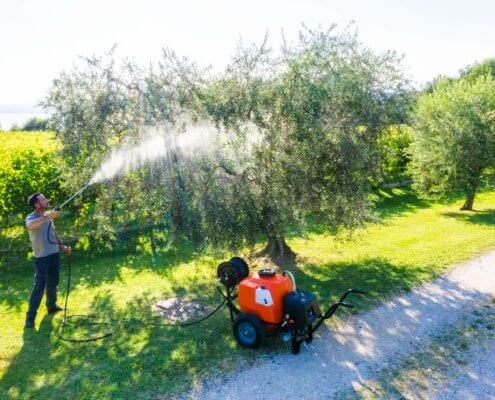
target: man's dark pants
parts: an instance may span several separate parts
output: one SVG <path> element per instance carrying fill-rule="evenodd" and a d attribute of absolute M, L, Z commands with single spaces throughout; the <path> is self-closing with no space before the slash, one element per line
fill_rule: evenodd
<path fill-rule="evenodd" d="M 38 309 L 40 305 L 44 290 L 46 289 L 46 305 L 48 310 L 52 310 L 56 307 L 57 293 L 57 286 L 59 282 L 60 258 L 59 252 L 44 257 L 34 258 L 35 273 L 34 286 L 29 301 L 29 308 L 27 314 L 27 321 L 34 321 Z"/>

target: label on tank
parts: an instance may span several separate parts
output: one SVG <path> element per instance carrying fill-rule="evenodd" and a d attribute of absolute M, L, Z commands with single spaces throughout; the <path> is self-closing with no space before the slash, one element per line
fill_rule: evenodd
<path fill-rule="evenodd" d="M 267 306 L 271 306 L 273 305 L 273 301 L 271 293 L 269 290 L 263 287 L 257 287 L 255 291 L 255 302 L 262 305 Z"/>

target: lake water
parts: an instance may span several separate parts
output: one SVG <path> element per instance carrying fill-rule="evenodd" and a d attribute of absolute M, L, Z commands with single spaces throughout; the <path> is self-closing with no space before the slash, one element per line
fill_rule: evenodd
<path fill-rule="evenodd" d="M 4 113 L 0 112 L 0 130 L 8 130 L 15 123 L 21 126 L 29 119 L 36 116 L 39 117 L 46 117 L 46 114 L 41 112 L 19 113 Z"/>

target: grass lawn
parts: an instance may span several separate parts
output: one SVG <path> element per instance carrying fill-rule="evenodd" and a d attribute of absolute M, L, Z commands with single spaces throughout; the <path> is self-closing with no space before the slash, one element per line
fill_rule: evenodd
<path fill-rule="evenodd" d="M 42 305 L 35 331 L 23 331 L 23 323 L 32 282 L 32 269 L 31 265 L 7 266 L 0 265 L 0 399 L 25 399 L 34 398 L 61 399 L 103 399 L 108 398 L 157 399 L 187 389 L 209 374 L 215 376 L 236 368 L 239 363 L 251 363 L 259 353 L 238 348 L 233 339 L 226 309 L 199 326 L 186 328 L 146 326 L 137 322 L 122 322 L 120 331 L 109 339 L 85 344 L 72 344 L 58 340 L 56 334 L 61 316 L 47 316 Z M 349 242 L 314 228 L 303 237 L 290 237 L 289 244 L 300 254 L 296 278 L 299 285 L 316 292 L 324 305 L 350 286 L 368 290 L 369 297 L 354 300 L 358 311 L 371 307 L 384 298 L 440 274 L 447 266 L 495 246 L 495 191 L 480 193 L 475 202 L 476 212 L 460 212 L 461 199 L 442 204 L 418 200 L 411 192 L 396 189 L 385 194 L 378 208 L 378 221 L 355 233 Z M 74 287 L 69 304 L 71 313 L 93 313 L 118 320 L 133 318 L 151 319 L 151 299 L 187 295 L 210 304 L 219 302 L 214 290 L 216 266 L 220 257 L 194 254 L 190 249 L 155 256 L 118 256 L 92 259 L 76 254 L 74 258 Z M 282 345 L 274 343 L 261 351 L 279 352 Z M 66 269 L 61 276 L 63 289 Z"/>

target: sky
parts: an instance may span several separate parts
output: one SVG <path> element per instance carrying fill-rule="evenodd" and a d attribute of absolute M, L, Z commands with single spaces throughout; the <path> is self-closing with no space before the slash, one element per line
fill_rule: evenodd
<path fill-rule="evenodd" d="M 54 78 L 64 70 L 70 70 L 80 55 L 101 55 L 117 43 L 118 55 L 130 57 L 143 64 L 159 59 L 162 47 L 167 47 L 202 64 L 211 64 L 215 69 L 224 66 L 235 49 L 240 37 L 247 43 L 260 42 L 267 31 L 273 45 L 279 44 L 282 28 L 288 38 L 295 38 L 302 23 L 310 27 L 325 26 L 336 23 L 343 28 L 353 20 L 361 41 L 367 46 L 378 51 L 393 49 L 404 55 L 404 64 L 408 75 L 418 86 L 441 74 L 454 75 L 465 66 L 495 55 L 495 1 L 419 0 L 339 0 L 315 1 L 275 0 L 210 0 L 194 1 L 142 0 L 138 1 L 114 0 L 0 0 L 0 112 L 23 112 L 43 99 Z"/>

